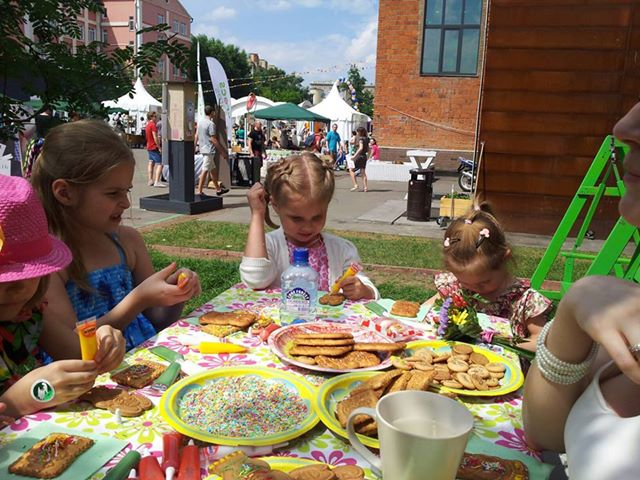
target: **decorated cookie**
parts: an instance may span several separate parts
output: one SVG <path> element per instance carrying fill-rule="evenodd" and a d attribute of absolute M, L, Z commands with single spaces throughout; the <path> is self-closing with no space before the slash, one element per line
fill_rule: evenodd
<path fill-rule="evenodd" d="M 153 403 L 147 398 L 139 394 L 128 392 L 120 388 L 109 388 L 105 386 L 96 386 L 81 396 L 80 399 L 90 402 L 97 408 L 109 410 L 114 414 L 118 409 L 123 417 L 135 417 L 153 408 Z"/>

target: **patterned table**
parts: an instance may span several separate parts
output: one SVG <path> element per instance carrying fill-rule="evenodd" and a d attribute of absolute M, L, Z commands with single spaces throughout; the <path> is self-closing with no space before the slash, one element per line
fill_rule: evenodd
<path fill-rule="evenodd" d="M 42 422 L 46 422 L 81 432 L 95 433 L 129 441 L 128 446 L 91 478 L 99 479 L 130 449 L 146 451 L 161 458 L 162 446 L 162 434 L 171 430 L 156 407 L 139 417 L 125 419 L 120 424 L 109 411 L 95 409 L 85 402 L 74 402 L 21 418 L 0 432 L 0 447 Z M 180 320 L 126 355 L 128 360 L 145 359 L 159 361 L 158 357 L 147 351 L 150 346 L 163 345 L 182 354 L 195 371 L 236 366 L 263 366 L 285 370 L 302 375 L 312 384 L 319 385 L 330 376 L 283 364 L 258 337 L 241 332 L 229 337 L 233 342 L 248 347 L 249 351 L 243 354 L 222 354 L 202 355 L 194 346 L 203 338 L 199 328 L 184 320 Z M 465 398 L 465 403 L 475 417 L 475 433 L 484 440 L 526 453 L 539 459 L 538 453 L 529 449 L 524 438 L 521 416 L 522 395 L 519 391 L 497 398 Z M 320 423 L 309 432 L 275 453 L 277 455 L 310 459 L 334 465 L 367 464 L 345 441 L 334 435 Z M 278 308 L 280 296 L 277 290 L 254 291 L 242 285 L 235 285 L 192 313 L 194 317 L 215 309 L 259 309 L 266 307 Z M 319 318 L 348 322 L 356 322 L 376 316 L 359 302 L 346 302 L 343 309 L 332 307 L 320 307 Z M 149 388 L 140 390 L 157 405 L 160 395 Z M 433 329 L 427 328 L 421 334 L 422 339 L 436 339 Z M 99 384 L 113 384 L 106 373 L 97 379 Z M 493 319 L 495 329 L 504 331 L 508 326 Z M 497 346 L 494 350 L 502 352 Z"/>

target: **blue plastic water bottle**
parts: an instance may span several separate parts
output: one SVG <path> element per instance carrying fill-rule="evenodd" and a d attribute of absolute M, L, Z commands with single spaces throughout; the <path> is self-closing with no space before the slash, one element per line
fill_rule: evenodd
<path fill-rule="evenodd" d="M 304 248 L 295 248 L 293 252 L 293 263 L 281 274 L 282 302 L 280 315 L 281 325 L 287 325 L 301 321 L 313 321 L 316 317 L 317 291 L 318 276 L 317 272 L 310 267 L 308 259 L 309 255 L 308 249 Z"/>

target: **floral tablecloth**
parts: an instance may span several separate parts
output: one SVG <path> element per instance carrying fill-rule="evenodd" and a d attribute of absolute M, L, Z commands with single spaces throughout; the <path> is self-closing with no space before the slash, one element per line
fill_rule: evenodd
<path fill-rule="evenodd" d="M 0 431 L 0 447 L 43 421 L 82 432 L 101 434 L 128 441 L 128 446 L 91 478 L 99 479 L 129 451 L 133 449 L 160 457 L 162 452 L 162 434 L 172 430 L 155 408 L 138 417 L 125 419 L 119 424 L 115 416 L 108 411 L 96 409 L 85 402 L 73 402 L 45 411 L 23 417 Z M 312 384 L 319 385 L 331 376 L 283 364 L 259 338 L 240 331 L 227 339 L 250 348 L 247 353 L 202 355 L 195 347 L 204 337 L 200 329 L 184 318 L 127 354 L 126 360 L 146 359 L 162 361 L 147 349 L 155 345 L 163 345 L 183 355 L 193 371 L 187 373 L 234 366 L 249 367 L 253 365 L 281 369 L 302 375 Z M 475 417 L 475 432 L 481 439 L 538 457 L 538 453 L 529 449 L 525 442 L 521 417 L 522 394 L 518 391 L 501 397 L 465 398 L 464 402 Z M 337 437 L 320 423 L 312 430 L 277 451 L 275 455 L 312 459 L 334 465 L 367 464 L 347 442 Z M 195 317 L 212 310 L 273 307 L 276 311 L 280 301 L 279 290 L 254 291 L 242 285 L 236 285 L 200 307 L 190 316 Z M 376 317 L 361 302 L 346 302 L 342 308 L 319 307 L 319 318 L 338 321 L 359 323 L 362 319 Z M 421 339 L 436 339 L 435 330 L 426 324 L 425 330 L 418 335 Z M 157 404 L 161 396 L 154 390 L 147 388 L 140 391 Z M 492 319 L 497 330 L 505 331 L 509 327 L 498 319 Z M 106 373 L 98 378 L 97 384 L 113 384 Z M 209 336 L 206 340 L 216 340 Z M 508 357 L 510 352 L 502 352 Z M 493 348 L 501 353 L 499 347 Z"/>

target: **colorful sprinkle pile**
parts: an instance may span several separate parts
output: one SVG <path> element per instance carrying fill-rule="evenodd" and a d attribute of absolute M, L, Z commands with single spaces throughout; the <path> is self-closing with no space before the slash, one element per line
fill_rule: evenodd
<path fill-rule="evenodd" d="M 268 436 L 287 431 L 302 423 L 309 413 L 309 409 L 306 403 L 296 392 L 289 389 L 282 382 L 268 381 L 256 376 L 222 378 L 217 381 L 208 383 L 200 389 L 188 391 L 180 401 L 180 416 L 185 423 L 209 434 L 234 437 L 251 438 Z"/>

